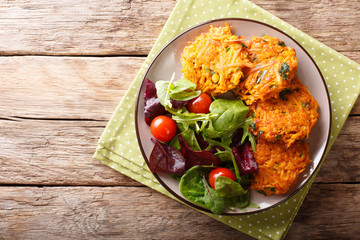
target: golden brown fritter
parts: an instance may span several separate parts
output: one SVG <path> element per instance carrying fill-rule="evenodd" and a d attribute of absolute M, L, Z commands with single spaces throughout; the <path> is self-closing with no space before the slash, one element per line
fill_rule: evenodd
<path fill-rule="evenodd" d="M 219 95 L 233 89 L 239 84 L 240 80 L 244 75 L 243 71 L 247 67 L 251 67 L 252 65 L 249 60 L 245 45 L 242 41 L 242 38 L 232 34 L 229 26 L 225 25 L 224 27 L 211 27 L 208 33 L 203 34 L 197 37 L 194 41 L 184 48 L 181 59 L 183 76 L 197 85 L 197 89 L 215 96 Z"/>
<path fill-rule="evenodd" d="M 309 151 L 309 147 L 307 143 L 302 141 L 298 141 L 288 148 L 283 144 L 268 142 L 260 139 L 257 144 L 257 151 L 254 156 L 258 165 L 259 171 L 255 174 L 251 184 L 251 188 L 263 192 L 267 195 L 278 194 L 283 194 L 287 192 L 292 185 L 294 185 L 300 173 L 304 171 L 306 167 L 310 162 Z"/>
<path fill-rule="evenodd" d="M 246 79 L 241 82 L 234 92 L 239 95 L 241 99 L 245 101 L 249 105 L 259 100 L 265 101 L 267 99 L 272 98 L 276 98 L 283 89 L 289 88 L 291 84 L 291 80 L 295 77 L 297 69 L 297 59 L 295 50 L 292 48 L 287 46 L 277 38 L 271 37 L 267 35 L 260 37 L 255 37 L 246 43 L 250 61 L 255 65 L 245 73 Z"/>
<path fill-rule="evenodd" d="M 319 113 L 317 111 L 318 105 L 315 99 L 311 95 L 306 87 L 301 83 L 300 79 L 296 79 L 291 87 L 280 92 L 279 99 L 272 98 L 265 101 L 259 101 L 253 104 L 249 107 L 252 112 L 254 112 L 255 118 L 251 130 L 256 136 L 271 142 L 280 141 L 284 142 L 287 147 L 289 147 L 296 141 L 306 139 L 309 135 L 312 128 L 316 123 L 319 117 Z"/>

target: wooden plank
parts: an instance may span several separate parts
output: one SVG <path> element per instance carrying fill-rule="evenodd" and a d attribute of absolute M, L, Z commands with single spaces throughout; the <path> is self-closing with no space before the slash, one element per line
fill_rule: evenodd
<path fill-rule="evenodd" d="M 0 139 L 2 150 L 0 157 L 0 184 L 61 185 L 110 185 L 117 186 L 121 185 L 132 186 L 140 184 L 103 165 L 96 160 L 92 159 L 98 140 L 106 124 L 106 121 L 65 121 L 14 119 L 17 121 L 0 120 Z M 360 170 L 360 164 L 358 160 L 360 141 L 360 117 L 355 116 L 348 119 L 343 130 L 322 166 L 315 182 L 359 182 Z"/>
<path fill-rule="evenodd" d="M 18 1 L 8 1 L 1 3 L 0 16 L 1 33 L 0 38 L 0 54 L 5 55 L 139 55 L 143 55 L 148 53 L 175 5 L 176 0 L 168 1 L 156 0 L 152 1 L 140 0 L 99 1 L 91 0 L 74 1 L 70 0 L 59 0 L 51 1 L 43 0 L 31 2 L 24 0 Z"/>
<path fill-rule="evenodd" d="M 0 57 L 1 86 L 2 92 L 0 95 L 0 118 L 8 118 L 13 116 L 35 118 L 68 119 L 94 119 L 107 121 L 110 117 L 136 75 L 145 58 L 123 57 L 102 58 L 92 57 L 39 57 L 29 56 L 27 57 Z"/>
<path fill-rule="evenodd" d="M 243 234 L 178 202 L 148 188 L 120 187 L 46 187 L 42 188 L 30 187 L 0 187 L 0 215 L 2 219 L 0 225 L 1 239 L 123 239 L 166 239 L 170 236 L 179 236 L 183 239 L 205 239 L 215 235 L 223 239 L 232 239 L 236 238 L 251 239 Z"/>
<path fill-rule="evenodd" d="M 358 207 L 360 202 L 360 185 L 344 184 L 314 184 L 311 188 L 306 198 L 287 235 L 287 239 L 295 239 L 299 240 L 306 239 L 358 239 L 360 232 L 358 217 L 360 214 L 360 208 Z"/>
<path fill-rule="evenodd" d="M 21 117 L 33 118 L 68 119 L 91 119 L 104 121 L 108 120 L 133 80 L 145 59 L 146 58 L 128 57 L 96 58 L 97 57 L 38 57 L 29 56 L 25 57 L 0 57 L 1 88 L 0 101 L 0 118 Z M 358 102 L 353 109 L 352 114 L 360 114 L 360 105 Z"/>
<path fill-rule="evenodd" d="M 238 231 L 183 205 L 182 204 L 148 188 L 142 187 L 46 187 L 42 188 L 32 187 L 0 187 L 0 214 L 3 220 L 0 224 L 1 239 L 96 239 L 102 238 L 111 239 L 165 239 L 171 236 L 181 236 L 181 239 L 209 239 L 215 237 L 219 239 L 250 239 Z M 358 207 L 360 195 L 360 186 L 344 184 L 315 184 L 311 189 L 293 224 L 287 239 L 313 239 L 317 238 L 328 239 L 334 237 L 338 239 L 354 239 L 359 233 L 357 222 L 360 211 Z"/>
<path fill-rule="evenodd" d="M 138 0 L 100 1 L 92 0 L 84 0 L 80 1 L 64 0 L 46 1 L 48 0 L 33 1 L 20 0 L 3 2 L 0 6 L 0 55 L 136 55 L 146 55 L 150 50 L 172 10 L 175 5 L 176 1 L 152 0 L 154 1 Z M 253 0 L 254 3 L 267 10 L 320 41 L 338 51 L 344 52 L 349 51 L 360 51 L 359 45 L 360 31 L 358 24 L 360 17 L 360 7 L 357 0 L 320 1 L 314 0 L 304 1 L 300 0 L 292 1 L 280 0 L 276 1 L 260 0 Z"/>
<path fill-rule="evenodd" d="M 0 156 L 0 184 L 52 185 L 124 185 L 131 186 L 140 184 L 102 164 L 102 163 L 92 158 L 96 148 L 98 139 L 102 133 L 107 122 L 87 121 L 61 121 L 39 120 L 27 120 L 19 119 L 15 121 L 0 120 L 0 140 L 2 148 L 2 152 Z"/>

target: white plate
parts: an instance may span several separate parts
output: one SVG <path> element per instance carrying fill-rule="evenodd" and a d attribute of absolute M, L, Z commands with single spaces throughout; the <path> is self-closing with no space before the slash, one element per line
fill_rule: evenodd
<path fill-rule="evenodd" d="M 287 46 L 293 47 L 296 51 L 298 63 L 297 75 L 307 87 L 319 104 L 319 110 L 320 117 L 316 125 L 312 130 L 308 140 L 310 148 L 310 156 L 312 161 L 305 171 L 300 175 L 297 182 L 290 190 L 287 194 L 279 195 L 265 196 L 256 191 L 252 191 L 251 198 L 251 202 L 259 205 L 261 208 L 247 208 L 245 212 L 241 210 L 229 211 L 225 212 L 226 215 L 238 215 L 258 212 L 275 206 L 285 201 L 302 188 L 316 171 L 320 164 L 324 155 L 329 140 L 331 121 L 331 115 L 329 97 L 324 79 L 316 64 L 304 48 L 292 38 L 280 30 L 266 24 L 248 19 L 231 18 L 229 19 L 222 19 L 206 22 L 196 26 L 184 32 L 177 36 L 162 49 L 154 59 L 148 68 L 139 90 L 135 113 L 135 118 L 136 130 L 139 146 L 147 164 L 149 164 L 148 160 L 153 147 L 149 126 L 144 122 L 144 101 L 145 79 L 147 78 L 154 82 L 158 80 L 169 80 L 175 71 L 177 80 L 182 76 L 181 70 L 182 66 L 180 60 L 183 49 L 190 41 L 194 41 L 195 37 L 203 33 L 208 31 L 211 25 L 215 27 L 224 26 L 225 22 L 232 27 L 232 33 L 236 35 L 243 36 L 247 39 L 265 34 L 276 37 L 285 42 Z M 209 212 L 211 212 L 189 201 L 180 194 L 178 182 L 166 174 L 154 174 L 158 181 L 170 192 L 180 200 L 198 209 Z"/>

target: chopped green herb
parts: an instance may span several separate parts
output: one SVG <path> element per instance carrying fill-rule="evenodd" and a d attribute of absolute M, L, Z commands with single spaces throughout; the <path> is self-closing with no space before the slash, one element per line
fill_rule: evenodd
<path fill-rule="evenodd" d="M 262 190 L 258 190 L 259 193 L 265 195 L 267 194 Z"/>
<path fill-rule="evenodd" d="M 257 79 L 255 84 L 256 84 L 260 83 L 268 71 L 269 70 L 262 70 Z"/>
<path fill-rule="evenodd" d="M 256 124 L 255 123 L 251 123 L 249 124 L 253 131 L 256 131 Z"/>
<path fill-rule="evenodd" d="M 286 46 L 284 42 L 283 41 L 279 41 L 277 44 L 280 46 L 284 47 L 285 46 Z"/>
<path fill-rule="evenodd" d="M 283 62 L 278 72 L 279 72 L 280 75 L 283 80 L 286 80 L 288 76 L 287 74 L 290 70 L 290 68 L 286 61 L 284 62 Z"/>
<path fill-rule="evenodd" d="M 273 192 L 275 192 L 275 187 L 267 187 L 264 189 L 268 189 L 272 191 Z"/>
<path fill-rule="evenodd" d="M 255 112 L 252 112 L 251 116 L 254 118 L 256 118 Z"/>
<path fill-rule="evenodd" d="M 257 61 L 257 57 L 256 55 L 253 59 L 254 62 Z"/>
<path fill-rule="evenodd" d="M 309 107 L 309 103 L 302 102 L 302 107 L 307 108 Z"/>
<path fill-rule="evenodd" d="M 303 154 L 302 152 L 300 155 L 300 158 L 302 158 Z"/>
<path fill-rule="evenodd" d="M 279 93 L 280 98 L 283 100 L 287 101 L 286 95 L 289 94 L 293 93 L 292 92 L 292 90 L 288 88 L 283 90 Z"/>
<path fill-rule="evenodd" d="M 268 88 L 272 89 L 277 87 L 277 84 L 273 84 Z"/>
<path fill-rule="evenodd" d="M 213 69 L 208 68 L 204 69 L 211 72 L 210 73 L 211 75 L 215 74 L 215 71 L 211 70 Z"/>
<path fill-rule="evenodd" d="M 276 137 L 276 140 L 280 140 L 282 137 L 279 133 Z"/>
<path fill-rule="evenodd" d="M 243 43 L 241 43 L 242 47 L 247 48 L 249 48 Z"/>
<path fill-rule="evenodd" d="M 264 133 L 264 131 L 260 130 L 259 129 L 258 138 L 260 138 L 260 135 Z"/>
<path fill-rule="evenodd" d="M 227 53 L 230 49 L 230 47 L 227 47 L 226 50 Z"/>

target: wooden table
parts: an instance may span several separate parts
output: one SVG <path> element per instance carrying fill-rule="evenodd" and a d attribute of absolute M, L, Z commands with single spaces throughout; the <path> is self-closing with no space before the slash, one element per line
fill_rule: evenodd
<path fill-rule="evenodd" d="M 34 0 L 0 1 L 0 90 L 0 239 L 169 239 L 173 238 L 222 239 L 243 239 L 247 237 L 241 233 L 162 195 L 115 171 L 92 158 L 98 139 L 111 115 L 142 64 L 176 3 L 176 0 L 125 0 L 111 1 L 89 0 L 78 1 L 66 0 Z M 287 236 L 288 239 L 355 239 L 360 234 L 360 181 L 360 102 L 358 101 L 322 167 Z M 255 0 L 253 2 L 355 61 L 360 62 L 360 0 L 307 1 Z"/>

